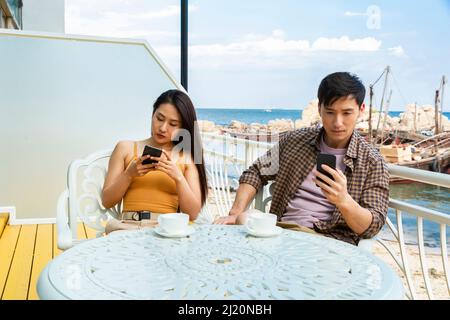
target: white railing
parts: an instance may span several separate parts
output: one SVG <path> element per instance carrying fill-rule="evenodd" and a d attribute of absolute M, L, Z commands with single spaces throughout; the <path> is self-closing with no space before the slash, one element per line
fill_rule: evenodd
<path fill-rule="evenodd" d="M 397 259 L 396 255 L 387 242 L 382 239 L 377 240 L 392 256 L 405 277 L 409 292 L 408 297 L 412 299 L 417 299 L 418 297 L 409 265 L 407 249 L 405 244 L 402 212 L 416 217 L 417 225 L 417 243 L 422 276 L 428 298 L 434 299 L 432 284 L 430 280 L 424 240 L 423 225 L 425 220 L 435 223 L 439 225 L 440 239 L 440 252 L 447 290 L 448 295 L 450 296 L 450 279 L 446 230 L 450 223 L 450 215 L 448 214 L 433 210 L 394 199 L 390 199 L 389 207 L 395 209 L 397 224 L 396 229 L 389 219 L 387 221 L 388 226 L 395 238 L 400 250 L 401 261 Z M 388 164 L 389 171 L 392 176 L 443 187 L 450 188 L 450 179 L 448 175 L 439 173 Z"/>
<path fill-rule="evenodd" d="M 387 217 L 386 224 L 394 239 L 394 243 L 380 237 L 376 237 L 377 242 L 388 252 L 398 267 L 407 287 L 407 298 L 412 299 L 420 298 L 416 290 L 418 283 L 414 279 L 409 262 L 409 255 L 405 240 L 403 225 L 403 213 L 417 218 L 417 243 L 423 281 L 425 285 L 426 295 L 429 299 L 435 298 L 429 275 L 428 265 L 423 233 L 423 224 L 424 220 L 440 224 L 440 254 L 442 258 L 442 265 L 445 278 L 447 294 L 450 298 L 450 280 L 446 229 L 450 224 L 450 215 L 440 212 L 394 199 L 390 199 L 389 207 L 395 210 L 396 220 L 396 225 Z M 227 216 L 233 200 L 231 190 L 237 188 L 237 179 L 243 170 L 249 166 L 259 156 L 272 147 L 274 143 L 259 142 L 210 133 L 202 133 L 202 137 L 205 148 L 205 159 L 209 183 L 212 190 L 216 208 L 215 214 L 219 216 Z M 450 180 L 448 175 L 388 164 L 390 175 L 443 187 L 450 188 Z M 271 199 L 271 190 L 270 186 L 259 191 L 252 206 L 265 212 Z M 236 171 L 231 174 L 236 179 L 230 183 L 230 168 Z M 399 253 L 393 248 L 398 246 Z"/>

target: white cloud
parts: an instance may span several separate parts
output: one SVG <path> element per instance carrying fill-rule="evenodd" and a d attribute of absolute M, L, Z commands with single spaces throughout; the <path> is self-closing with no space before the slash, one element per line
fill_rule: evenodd
<path fill-rule="evenodd" d="M 367 13 L 352 12 L 348 11 L 343 14 L 346 16 L 367 16 Z"/>
<path fill-rule="evenodd" d="M 311 44 L 309 40 L 298 39 L 294 40 L 286 39 L 285 34 L 282 30 L 274 30 L 269 36 L 253 35 L 255 34 L 245 36 L 242 40 L 226 44 L 221 44 L 191 45 L 189 48 L 191 67 L 196 68 L 210 68 L 215 69 L 223 67 L 233 67 L 240 66 L 262 68 L 295 68 L 307 66 L 311 59 L 315 59 L 319 55 L 327 55 L 332 52 L 342 52 L 340 53 L 353 52 L 359 54 L 374 52 L 379 50 L 382 42 L 372 37 L 351 39 L 347 36 L 343 36 L 339 38 L 328 38 L 322 37 L 315 40 Z M 174 64 L 179 57 L 179 47 L 175 46 L 162 46 L 156 49 L 160 56 L 167 61 L 169 65 Z"/>
<path fill-rule="evenodd" d="M 66 33 L 72 34 L 92 35 L 123 38 L 147 38 L 153 42 L 161 40 L 167 42 L 179 36 L 179 31 L 166 31 L 161 22 L 162 20 L 173 17 L 175 18 L 180 16 L 180 6 L 173 5 L 162 8 L 156 9 L 134 5 L 132 0 L 111 0 L 107 1 L 101 0 L 67 0 L 65 17 L 66 23 Z M 189 5 L 188 10 L 191 12 L 198 10 L 198 6 L 193 5 Z M 129 8 L 133 7 L 134 11 Z"/>
<path fill-rule="evenodd" d="M 391 55 L 398 57 L 407 57 L 407 56 L 402 46 L 396 46 L 394 47 L 388 48 L 388 52 L 389 51 Z"/>
<path fill-rule="evenodd" d="M 276 38 L 284 39 L 285 37 L 285 32 L 283 30 L 277 29 L 272 31 L 272 36 Z"/>
<path fill-rule="evenodd" d="M 372 37 L 358 38 L 352 39 L 345 35 L 338 38 L 331 38 L 323 37 L 311 40 L 303 39 L 289 39 L 284 30 L 276 29 L 269 34 L 247 34 L 237 41 L 226 43 L 196 44 L 189 47 L 190 68 L 214 69 L 235 67 L 274 68 L 281 68 L 286 69 L 307 67 L 312 59 L 318 59 L 319 54 L 328 61 L 327 55 L 331 52 L 353 52 L 362 54 L 379 50 L 382 42 Z M 177 19 L 180 13 L 180 6 L 172 5 L 155 9 L 147 2 L 139 2 L 138 6 L 136 0 L 67 0 L 66 11 L 66 32 L 70 34 L 81 34 L 123 38 L 137 38 L 146 39 L 155 49 L 158 54 L 172 70 L 178 68 L 179 62 L 179 30 L 173 27 L 173 19 Z M 190 5 L 189 11 L 197 11 L 199 7 Z M 190 39 L 195 39 L 197 35 L 190 33 Z"/>
<path fill-rule="evenodd" d="M 253 38 L 246 37 L 244 41 L 225 44 L 195 45 L 190 47 L 192 53 L 202 55 L 263 55 L 267 56 L 274 55 L 296 54 L 297 53 L 319 51 L 378 51 L 382 42 L 371 37 L 362 38 L 353 40 L 346 36 L 338 38 L 325 38 L 321 37 L 314 41 L 312 46 L 308 40 L 288 40 L 284 39 L 284 33 L 280 30 L 275 30 L 272 35 L 264 38 Z"/>
<path fill-rule="evenodd" d="M 346 51 L 375 51 L 379 50 L 382 42 L 372 37 L 368 37 L 360 39 L 355 39 L 351 40 L 348 36 L 343 36 L 339 38 L 320 38 L 314 41 L 312 48 L 314 50 L 323 50 Z"/>

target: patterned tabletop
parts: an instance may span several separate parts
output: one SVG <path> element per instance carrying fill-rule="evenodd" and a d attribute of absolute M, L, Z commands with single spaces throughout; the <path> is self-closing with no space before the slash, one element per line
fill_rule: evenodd
<path fill-rule="evenodd" d="M 41 299 L 402 299 L 404 293 L 400 279 L 386 264 L 368 252 L 343 242 L 316 235 L 286 230 L 276 237 L 258 238 L 247 234 L 244 226 L 194 225 L 196 232 L 185 238 L 164 238 L 151 229 L 121 232 L 81 243 L 63 253 L 49 263 L 40 276 L 37 289 Z"/>

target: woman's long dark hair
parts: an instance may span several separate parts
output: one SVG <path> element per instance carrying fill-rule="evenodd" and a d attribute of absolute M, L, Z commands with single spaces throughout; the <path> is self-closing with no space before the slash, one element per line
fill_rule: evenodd
<path fill-rule="evenodd" d="M 205 204 L 208 192 L 208 188 L 205 168 L 204 165 L 204 161 L 202 143 L 198 126 L 196 112 L 193 103 L 187 94 L 179 90 L 172 89 L 174 90 L 169 90 L 163 93 L 158 97 L 153 106 L 153 115 L 161 104 L 169 103 L 176 108 L 181 116 L 181 128 L 188 131 L 191 139 L 190 143 L 191 149 L 189 150 L 191 158 L 193 159 L 199 174 L 201 189 L 201 200 L 202 206 Z M 175 145 L 182 141 L 178 141 L 172 141 Z"/>

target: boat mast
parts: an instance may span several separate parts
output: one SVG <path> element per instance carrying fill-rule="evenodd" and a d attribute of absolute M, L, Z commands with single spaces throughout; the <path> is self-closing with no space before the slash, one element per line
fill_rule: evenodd
<path fill-rule="evenodd" d="M 369 88 L 369 94 L 370 98 L 369 107 L 369 139 L 368 143 L 371 144 L 372 144 L 372 110 L 373 92 L 373 85 L 370 85 Z"/>
<path fill-rule="evenodd" d="M 384 99 L 386 95 L 386 91 L 388 83 L 388 78 L 390 70 L 390 66 L 388 65 L 385 70 L 385 78 L 383 90 L 381 102 L 380 106 L 380 110 L 377 124 L 376 135 L 378 135 L 382 111 L 383 109 Z"/>
<path fill-rule="evenodd" d="M 414 107 L 414 133 L 417 133 L 417 102 L 415 102 Z"/>
<path fill-rule="evenodd" d="M 385 128 L 386 123 L 387 115 L 389 111 L 389 107 L 392 95 L 392 91 L 391 89 L 386 103 L 386 108 L 385 110 L 383 122 L 381 134 L 380 145 L 384 144 L 383 143 L 383 139 Z"/>
<path fill-rule="evenodd" d="M 443 132 L 444 131 L 442 117 L 443 117 L 444 99 L 444 92 L 445 86 L 447 82 L 445 75 L 442 76 L 441 85 L 440 102 L 440 120 L 441 132 Z"/>
<path fill-rule="evenodd" d="M 435 135 L 439 134 L 439 90 L 436 90 L 435 95 Z"/>

